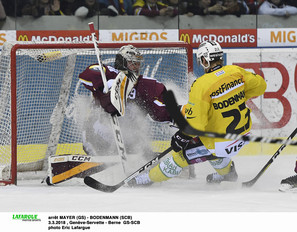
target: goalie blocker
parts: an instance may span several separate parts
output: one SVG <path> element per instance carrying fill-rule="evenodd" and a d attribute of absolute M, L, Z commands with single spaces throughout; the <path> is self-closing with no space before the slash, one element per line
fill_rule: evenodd
<path fill-rule="evenodd" d="M 93 157 L 85 155 L 72 155 L 67 154 L 63 155 L 55 156 L 50 156 L 48 159 L 49 167 L 48 176 L 46 179 L 46 183 L 49 185 L 57 184 L 70 179 L 74 177 L 81 178 L 100 172 L 106 169 L 107 167 L 112 166 L 113 162 L 108 164 L 101 162 L 96 162 Z"/>

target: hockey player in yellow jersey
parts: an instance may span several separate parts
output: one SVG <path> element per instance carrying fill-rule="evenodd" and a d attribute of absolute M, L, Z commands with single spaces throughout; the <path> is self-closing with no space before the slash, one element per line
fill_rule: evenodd
<path fill-rule="evenodd" d="M 223 52 L 219 43 L 212 41 L 207 41 L 200 44 L 196 54 L 198 64 L 202 65 L 205 74 L 195 80 L 191 87 L 188 102 L 185 107 L 185 116 L 190 125 L 196 129 L 224 134 L 229 133 L 249 135 L 252 123 L 250 114 L 251 110 L 245 106 L 248 99 L 262 95 L 265 91 L 266 87 L 266 83 L 262 76 L 247 71 L 240 67 L 235 65 L 223 65 Z M 202 162 L 208 160 L 216 172 L 208 175 L 205 180 L 209 183 L 219 183 L 223 181 L 236 181 L 238 177 L 231 157 L 237 154 L 239 151 L 247 142 L 241 140 L 231 141 L 217 138 L 203 137 L 193 137 L 178 131 L 172 136 L 171 145 L 175 152 L 168 158 L 161 162 L 147 173 L 142 174 L 131 180 L 130 185 L 150 184 L 154 182 L 159 182 L 167 180 L 179 174 L 183 168 L 189 165 Z"/>

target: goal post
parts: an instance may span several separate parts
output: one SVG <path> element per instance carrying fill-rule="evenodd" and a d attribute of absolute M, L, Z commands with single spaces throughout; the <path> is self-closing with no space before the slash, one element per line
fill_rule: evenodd
<path fill-rule="evenodd" d="M 74 101 L 77 94 L 90 97 L 90 92 L 79 83 L 78 75 L 88 66 L 97 62 L 93 43 L 49 43 L 27 42 L 5 42 L 0 58 L 0 181 L 0 185 L 17 184 L 17 171 L 31 171 L 42 170 L 48 156 L 66 154 L 85 154 L 82 147 L 82 129 L 80 123 L 74 115 L 75 107 Z M 190 84 L 189 73 L 193 73 L 193 53 L 192 48 L 189 44 L 182 42 L 152 42 L 148 43 L 129 43 L 139 48 L 144 57 L 144 75 L 156 78 L 170 88 L 171 84 L 178 86 L 180 97 L 187 99 Z M 152 134 L 155 150 L 160 152 L 169 146 L 169 136 L 161 123 L 152 122 Z M 128 43 L 99 43 L 103 64 L 113 65 L 115 56 L 119 48 Z"/>

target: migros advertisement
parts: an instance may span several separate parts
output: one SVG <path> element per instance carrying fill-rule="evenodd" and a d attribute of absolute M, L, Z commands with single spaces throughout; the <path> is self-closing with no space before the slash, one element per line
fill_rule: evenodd
<path fill-rule="evenodd" d="M 16 31 L 12 30 L 0 30 L 0 48 L 2 48 L 3 44 L 7 41 L 15 41 L 16 39 Z"/>
<path fill-rule="evenodd" d="M 258 43 L 257 43 L 259 47 L 285 47 L 283 46 L 290 47 L 296 47 L 297 45 L 297 28 L 266 28 L 264 29 L 258 29 Z"/>
<path fill-rule="evenodd" d="M 99 33 L 99 41 L 102 42 L 159 42 L 174 41 L 178 41 L 178 31 L 177 29 L 169 30 L 162 30 L 156 29 L 158 30 L 100 30 Z"/>

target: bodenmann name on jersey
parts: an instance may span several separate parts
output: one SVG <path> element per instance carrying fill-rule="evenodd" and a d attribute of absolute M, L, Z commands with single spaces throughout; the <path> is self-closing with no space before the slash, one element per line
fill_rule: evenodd
<path fill-rule="evenodd" d="M 229 106 L 234 104 L 245 97 L 245 95 L 244 91 L 242 91 L 238 93 L 231 97 L 226 100 L 220 101 L 222 102 L 214 103 L 213 104 L 215 110 L 220 109 L 222 109 Z"/>
<path fill-rule="evenodd" d="M 232 81 L 226 84 L 227 83 L 223 83 L 216 91 L 212 92 L 210 96 L 211 98 L 219 95 L 224 93 L 225 91 L 229 90 L 229 89 L 234 87 L 243 83 L 242 79 L 240 77 L 239 79 Z"/>

